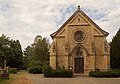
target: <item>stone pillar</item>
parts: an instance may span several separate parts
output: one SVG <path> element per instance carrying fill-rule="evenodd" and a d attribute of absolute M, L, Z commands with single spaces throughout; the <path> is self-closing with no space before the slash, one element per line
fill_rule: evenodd
<path fill-rule="evenodd" d="M 52 54 L 54 55 L 50 55 L 50 66 L 54 69 L 56 69 L 56 54 Z"/>
<path fill-rule="evenodd" d="M 68 53 L 66 53 L 65 56 L 65 69 L 68 69 Z"/>

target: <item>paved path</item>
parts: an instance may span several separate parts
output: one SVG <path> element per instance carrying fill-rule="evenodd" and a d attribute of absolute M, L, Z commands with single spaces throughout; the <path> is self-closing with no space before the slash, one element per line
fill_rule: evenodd
<path fill-rule="evenodd" d="M 44 78 L 42 74 L 26 74 L 27 78 L 30 80 L 31 84 L 120 84 L 120 78 L 96 78 L 84 76 L 78 76 L 71 78 Z"/>

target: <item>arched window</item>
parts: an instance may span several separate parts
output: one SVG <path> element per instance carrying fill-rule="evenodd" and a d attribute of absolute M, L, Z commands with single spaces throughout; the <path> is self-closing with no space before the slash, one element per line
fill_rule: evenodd
<path fill-rule="evenodd" d="M 76 56 L 82 57 L 80 56 L 82 56 L 82 51 L 80 47 L 78 47 L 76 52 Z"/>

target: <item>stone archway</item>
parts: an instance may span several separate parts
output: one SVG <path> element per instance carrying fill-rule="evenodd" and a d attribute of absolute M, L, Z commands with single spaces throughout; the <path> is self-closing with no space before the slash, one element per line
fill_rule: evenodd
<path fill-rule="evenodd" d="M 74 73 L 84 73 L 85 67 L 85 61 L 87 53 L 87 51 L 85 47 L 81 45 L 77 45 L 72 51 L 71 55 L 72 57 L 71 62 L 72 60 L 72 65 Z"/>

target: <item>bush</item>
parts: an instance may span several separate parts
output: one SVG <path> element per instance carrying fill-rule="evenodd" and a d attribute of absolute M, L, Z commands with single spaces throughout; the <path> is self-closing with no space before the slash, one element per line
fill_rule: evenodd
<path fill-rule="evenodd" d="M 39 61 L 31 61 L 29 65 L 28 63 L 28 68 L 32 66 L 42 66 L 42 63 Z"/>
<path fill-rule="evenodd" d="M 63 69 L 59 70 L 52 70 L 52 75 L 50 76 L 55 77 L 72 77 L 73 75 L 73 71 L 72 70 L 68 70 Z"/>
<path fill-rule="evenodd" d="M 73 71 L 71 70 L 60 69 L 58 70 L 52 70 L 52 67 L 48 65 L 46 65 L 42 67 L 43 73 L 45 77 L 72 77 L 73 75 Z"/>
<path fill-rule="evenodd" d="M 16 74 L 17 72 L 17 68 L 12 68 L 9 70 L 9 74 L 10 73 Z"/>
<path fill-rule="evenodd" d="M 52 72 L 52 67 L 48 65 L 44 65 L 42 68 L 43 73 L 45 77 L 50 77 Z"/>
<path fill-rule="evenodd" d="M 91 71 L 89 74 L 89 76 L 96 77 L 120 77 L 120 70 L 110 70 L 108 71 Z"/>
<path fill-rule="evenodd" d="M 42 73 L 42 69 L 41 66 L 30 66 L 28 70 L 28 72 L 34 74 L 38 74 Z"/>

